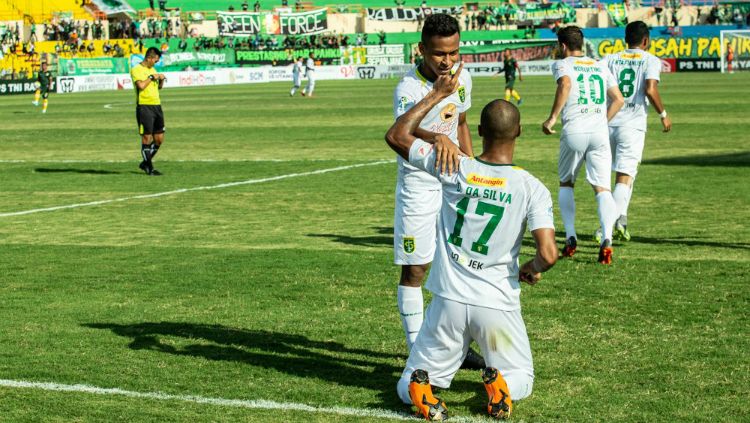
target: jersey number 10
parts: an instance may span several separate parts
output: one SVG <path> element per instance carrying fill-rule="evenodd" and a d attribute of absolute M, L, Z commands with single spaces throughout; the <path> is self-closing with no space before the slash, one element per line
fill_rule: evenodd
<path fill-rule="evenodd" d="M 604 83 L 602 77 L 596 74 L 591 74 L 588 78 L 589 95 L 592 102 L 597 105 L 605 103 L 605 94 Z M 588 99 L 586 95 L 586 81 L 583 74 L 579 74 L 577 79 L 579 91 L 579 95 L 578 104 L 583 105 L 588 105 Z"/>
<path fill-rule="evenodd" d="M 489 250 L 487 243 L 496 229 L 504 214 L 504 207 L 480 201 L 478 201 L 475 213 L 480 216 L 487 214 L 491 215 L 490 219 L 477 241 L 472 243 L 471 250 L 480 254 L 487 255 Z M 461 248 L 464 239 L 460 236 L 469 204 L 470 198 L 466 197 L 457 203 L 457 216 L 453 231 L 447 241 Z"/>

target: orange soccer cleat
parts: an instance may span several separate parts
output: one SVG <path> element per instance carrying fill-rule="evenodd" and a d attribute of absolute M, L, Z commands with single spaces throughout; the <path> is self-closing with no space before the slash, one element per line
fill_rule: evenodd
<path fill-rule="evenodd" d="M 613 250 L 611 246 L 611 242 L 609 240 L 605 240 L 601 245 L 598 258 L 598 262 L 601 264 L 608 265 L 612 264 L 612 260 Z"/>
<path fill-rule="evenodd" d="M 506 419 L 510 417 L 512 409 L 512 402 L 507 384 L 502 376 L 496 368 L 488 367 L 482 372 L 482 377 L 489 400 L 487 409 L 490 416 L 499 419 Z"/>
<path fill-rule="evenodd" d="M 448 419 L 447 408 L 444 402 L 439 398 L 433 396 L 428 374 L 425 370 L 417 369 L 412 373 L 409 388 L 409 394 L 413 403 L 417 408 L 417 414 L 427 420 L 434 421 L 442 421 Z"/>
<path fill-rule="evenodd" d="M 577 249 L 577 240 L 575 237 L 571 236 L 566 241 L 561 253 L 562 257 L 573 257 Z"/>

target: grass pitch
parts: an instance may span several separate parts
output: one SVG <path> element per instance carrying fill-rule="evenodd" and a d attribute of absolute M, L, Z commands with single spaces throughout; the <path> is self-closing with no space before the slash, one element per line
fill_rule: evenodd
<path fill-rule="evenodd" d="M 89 385 L 135 391 L 234 399 L 406 412 L 394 391 L 406 354 L 396 303 L 397 268 L 392 265 L 392 217 L 396 163 L 371 164 L 395 158 L 382 139 L 392 120 L 391 97 L 396 81 L 320 82 L 314 99 L 288 98 L 287 83 L 162 91 L 168 133 L 155 163 L 165 176 L 148 178 L 137 169 L 139 158 L 132 92 L 51 95 L 48 115 L 30 105 L 31 97 L 3 97 L 0 107 L 0 213 L 17 212 L 310 172 L 355 164 L 368 166 L 257 183 L 0 218 L 0 379 Z M 572 260 L 560 260 L 537 287 L 524 287 L 523 307 L 536 367 L 534 394 L 514 407 L 516 421 L 742 421 L 750 414 L 749 324 L 750 222 L 750 137 L 745 124 L 750 106 L 742 92 L 750 81 L 750 75 L 677 74 L 663 76 L 661 92 L 674 123 L 673 133 L 661 134 L 654 113 L 628 219 L 634 240 L 616 247 L 613 267 L 596 265 L 597 248 L 590 236 L 598 224 L 592 191 L 580 177 L 577 194 L 580 253 Z M 362 421 L 361 417 L 324 413 L 244 409 L 178 401 L 0 387 L 0 421 Z M 553 99 L 554 85 L 549 77 L 530 77 L 516 85 L 526 101 L 521 108 L 524 130 L 514 160 L 544 181 L 556 199 L 557 138 L 542 136 L 540 128 Z M 443 397 L 454 416 L 481 418 L 486 399 L 478 372 L 461 371 Z M 501 92 L 502 79 L 476 78 L 469 122 L 475 128 L 482 106 Z M 475 153 L 482 149 L 474 135 Z"/>

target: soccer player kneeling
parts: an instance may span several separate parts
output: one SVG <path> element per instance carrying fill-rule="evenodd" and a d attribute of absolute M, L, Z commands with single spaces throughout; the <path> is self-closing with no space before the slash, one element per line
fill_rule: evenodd
<path fill-rule="evenodd" d="M 556 261 L 558 252 L 555 244 L 551 196 L 546 187 L 528 172 L 512 164 L 515 141 L 521 131 L 519 110 L 509 102 L 497 99 L 485 106 L 482 112 L 479 133 L 483 140 L 483 153 L 475 158 L 462 156 L 458 147 L 446 136 L 435 137 L 433 145 L 414 136 L 421 121 L 432 108 L 458 88 L 462 65 L 456 73 L 439 76 L 430 92 L 412 108 L 400 117 L 388 131 L 386 139 L 391 148 L 413 165 L 437 177 L 443 185 L 436 252 L 426 288 L 432 292 L 433 298 L 397 386 L 398 396 L 407 404 L 415 405 L 420 415 L 429 420 L 444 420 L 447 416 L 447 406 L 432 394 L 431 385 L 448 389 L 473 339 L 480 347 L 488 366 L 481 375 L 489 398 L 488 411 L 493 417 L 507 418 L 512 411 L 513 401 L 525 398 L 531 393 L 534 375 L 530 346 L 520 308 L 520 280 L 534 285 Z M 534 258 L 519 267 L 519 255 L 523 234 L 527 226 L 535 239 L 537 250 Z"/>

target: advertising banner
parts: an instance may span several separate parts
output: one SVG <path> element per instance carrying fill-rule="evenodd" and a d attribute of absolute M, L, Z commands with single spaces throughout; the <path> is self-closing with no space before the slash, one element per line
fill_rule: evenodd
<path fill-rule="evenodd" d="M 427 16 L 436 13 L 443 13 L 451 15 L 459 15 L 463 13 L 464 6 L 455 6 L 453 7 L 430 7 L 408 8 L 399 8 L 395 7 L 389 8 L 367 8 L 367 18 L 371 20 L 382 21 L 415 21 L 422 20 Z"/>
<path fill-rule="evenodd" d="M 521 76 L 532 75 L 552 75 L 551 67 L 554 60 L 541 60 L 539 61 L 519 61 L 518 63 L 520 70 Z M 491 76 L 501 72 L 504 68 L 504 64 L 501 62 L 488 62 L 484 63 L 466 63 L 463 68 L 469 70 L 473 76 Z"/>
<path fill-rule="evenodd" d="M 691 59 L 706 58 L 719 59 L 721 52 L 721 44 L 719 36 L 711 36 L 707 37 L 697 36 L 695 37 L 660 37 L 652 38 L 649 52 L 660 58 Z M 589 55 L 600 58 L 608 54 L 616 53 L 624 50 L 628 47 L 623 39 L 611 38 L 593 38 L 586 41 L 587 50 Z M 733 43 L 735 56 L 750 54 L 750 39 L 742 39 L 736 38 Z"/>
<path fill-rule="evenodd" d="M 405 63 L 404 52 L 404 46 L 400 44 L 386 45 L 368 45 L 360 47 L 341 47 L 341 59 L 339 64 L 344 65 L 397 65 Z"/>
<path fill-rule="evenodd" d="M 557 45 L 557 40 L 487 40 L 485 41 L 470 41 L 462 43 L 460 48 L 461 58 L 464 62 L 470 63 L 477 62 L 501 62 L 503 59 L 503 50 L 509 49 L 513 51 L 513 57 L 519 61 L 524 61 L 543 60 L 552 58 L 553 53 Z"/>
<path fill-rule="evenodd" d="M 130 71 L 129 60 L 125 58 L 78 58 L 76 59 L 59 59 L 58 66 L 58 72 L 60 76 L 76 75 L 111 74 L 116 73 L 126 73 Z"/>
<path fill-rule="evenodd" d="M 186 52 L 168 53 L 164 53 L 161 58 L 160 63 L 160 67 L 165 68 L 173 68 L 178 67 L 183 68 L 187 66 L 202 67 L 209 65 L 221 65 L 234 64 L 234 55 L 230 52 L 198 52 L 184 51 Z"/>
<path fill-rule="evenodd" d="M 21 79 L 19 80 L 11 80 L 13 81 L 0 80 L 0 95 L 4 95 L 25 94 L 34 93 L 36 89 L 36 80 L 32 79 Z M 51 92 L 55 90 L 55 84 L 53 79 L 52 84 L 54 84 L 50 88 Z"/>
<path fill-rule="evenodd" d="M 282 65 L 293 62 L 295 58 L 300 57 L 307 58 L 312 51 L 316 60 L 323 64 L 339 64 L 342 54 L 341 48 L 324 48 L 322 49 L 298 49 L 276 50 L 235 50 L 235 60 L 237 64 L 246 65 Z"/>
<path fill-rule="evenodd" d="M 261 33 L 262 29 L 262 17 L 260 13 L 242 12 L 229 12 L 217 11 L 217 22 L 220 36 L 245 37 Z"/>

